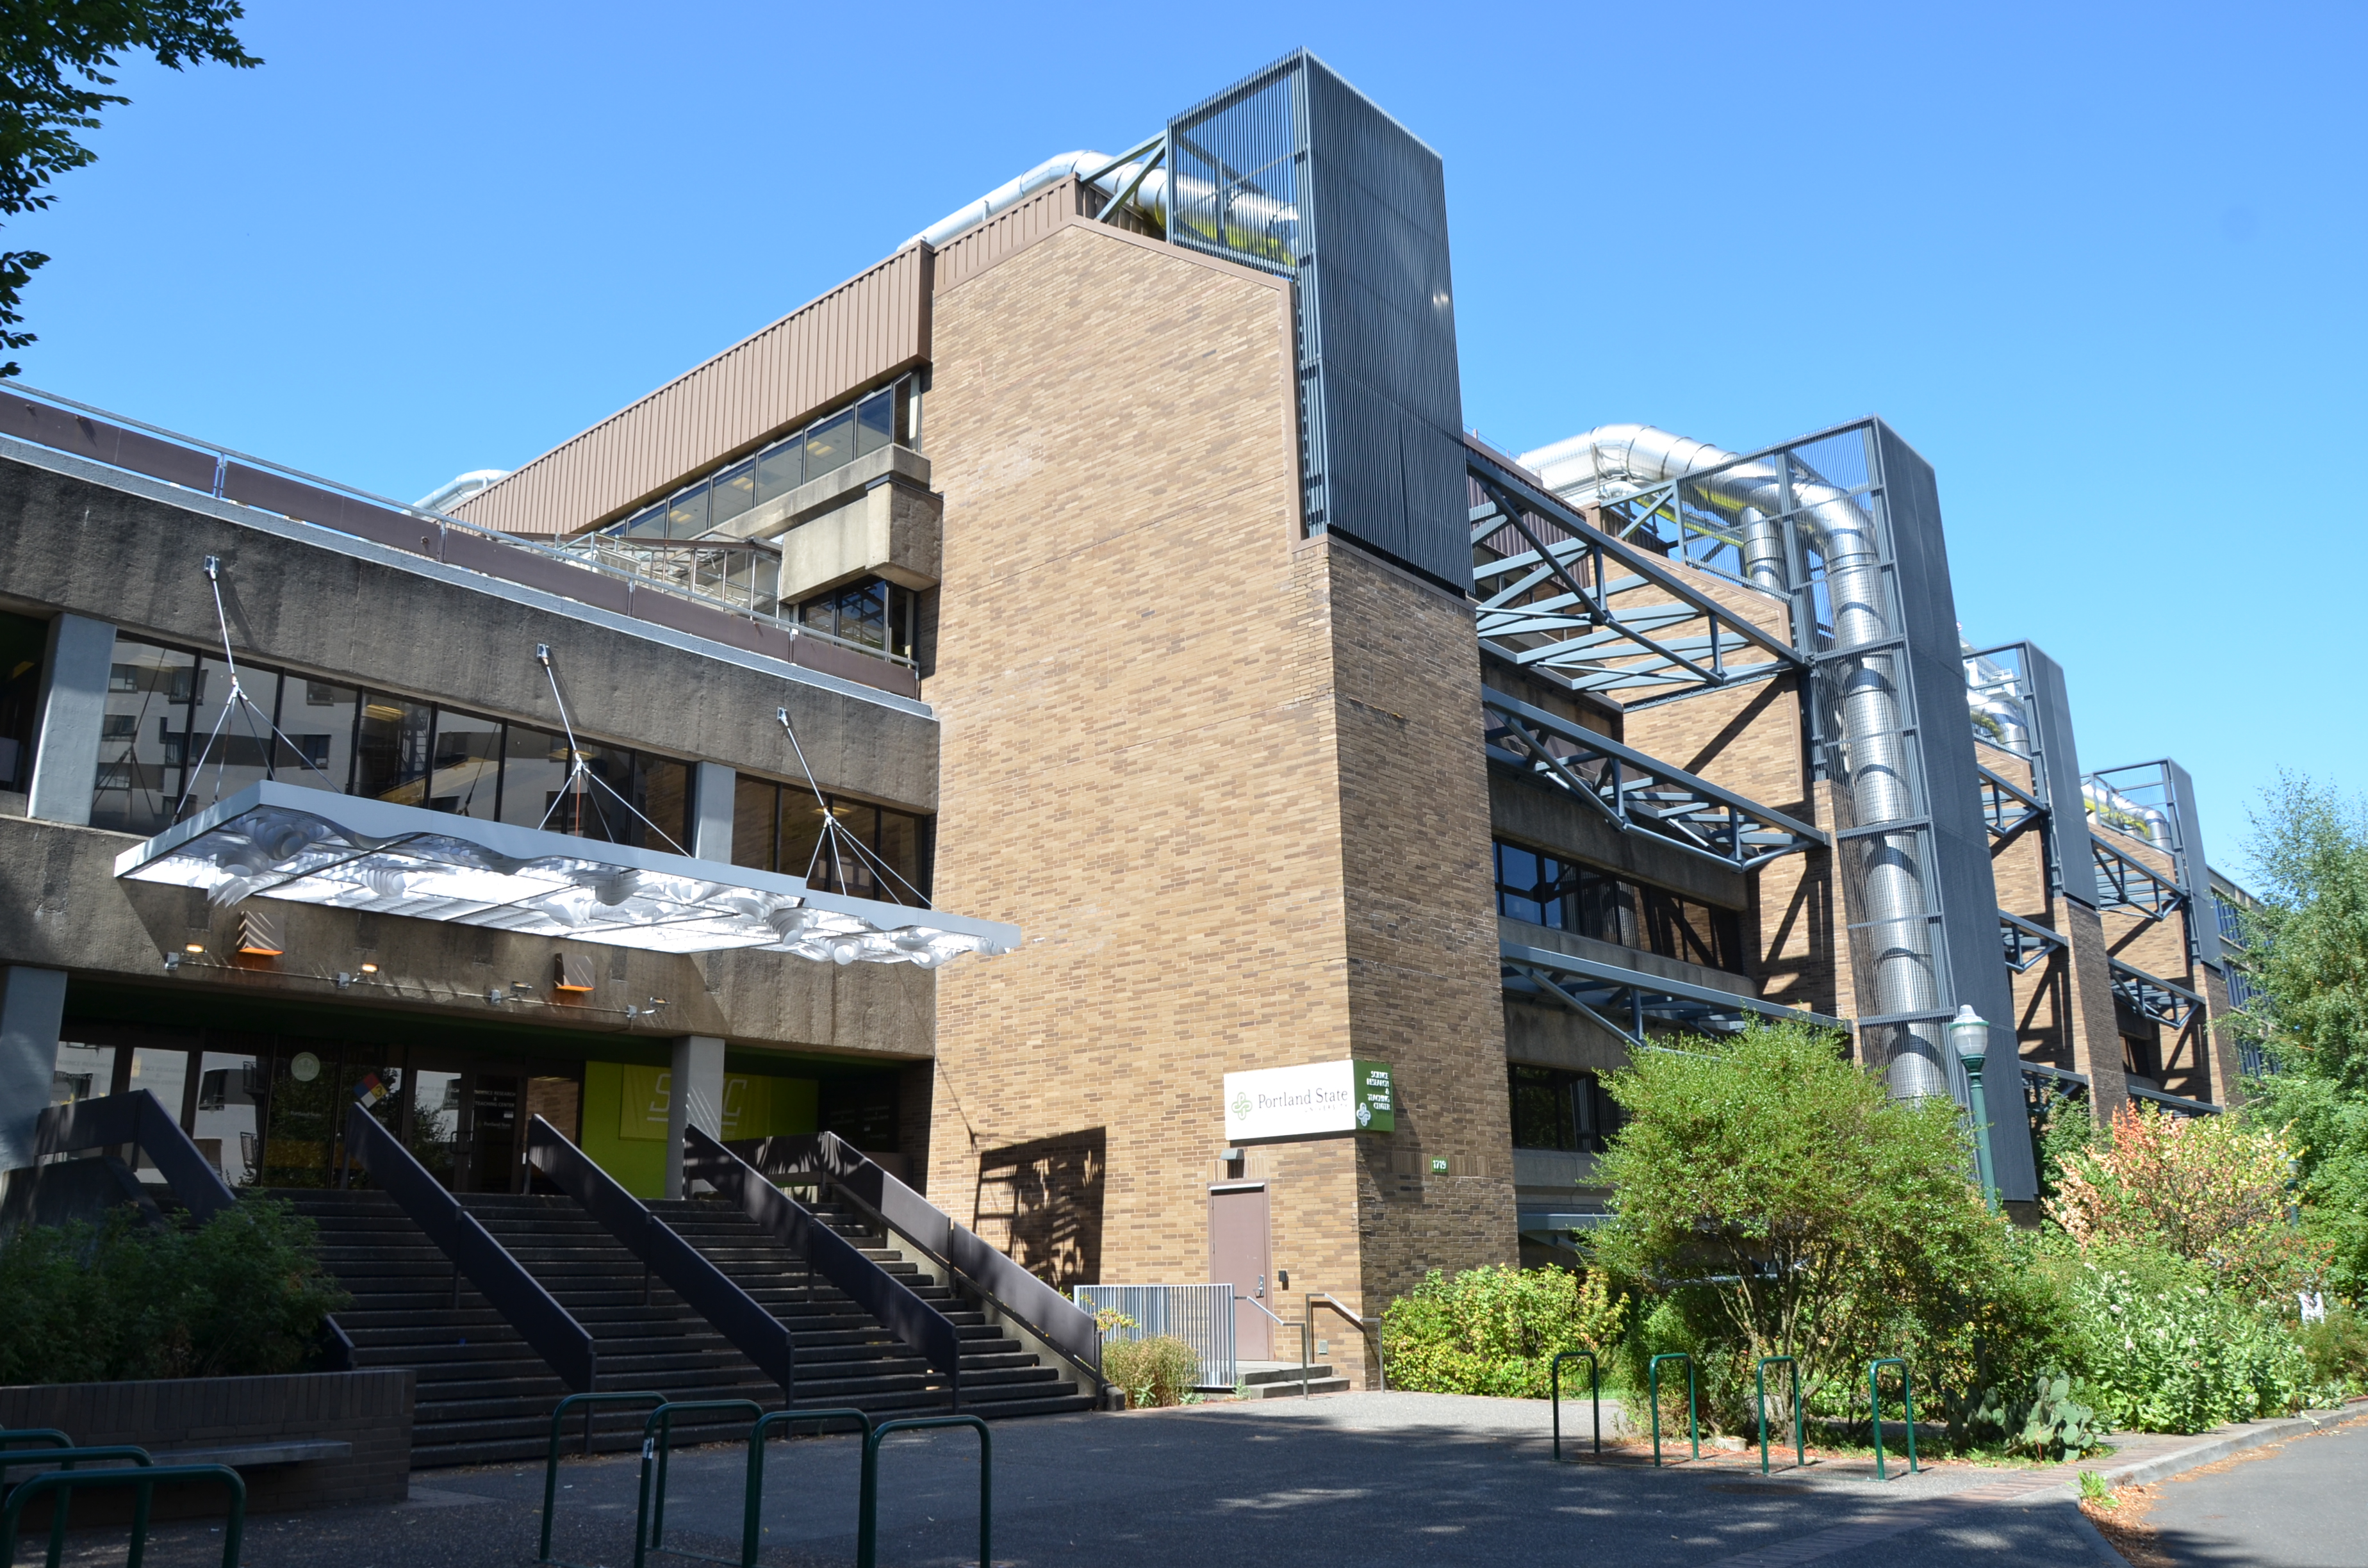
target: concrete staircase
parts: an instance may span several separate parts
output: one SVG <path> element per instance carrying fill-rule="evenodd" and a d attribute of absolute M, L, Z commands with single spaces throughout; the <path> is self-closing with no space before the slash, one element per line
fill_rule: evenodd
<path fill-rule="evenodd" d="M 1236 1368 L 1244 1398 L 1259 1399 L 1349 1392 L 1352 1384 L 1348 1377 L 1338 1375 L 1329 1364 L 1314 1364 L 1305 1369 L 1305 1381 L 1303 1385 L 1303 1369 L 1298 1362 L 1237 1361 Z"/>
<path fill-rule="evenodd" d="M 548 1441 L 550 1413 L 567 1390 L 502 1317 L 463 1279 L 455 1292 L 453 1266 L 386 1195 L 372 1190 L 275 1192 L 316 1221 L 324 1263 L 356 1301 L 338 1319 L 354 1339 L 358 1367 L 413 1367 L 418 1378 L 413 1447 L 415 1469 L 541 1458 Z M 461 1203 L 596 1339 L 601 1391 L 655 1391 L 674 1399 L 748 1399 L 779 1409 L 783 1393 L 572 1201 L 564 1197 L 468 1195 Z M 799 1405 L 851 1405 L 876 1415 L 927 1414 L 950 1407 L 944 1378 L 743 1215 L 717 1201 L 652 1204 L 654 1210 L 787 1326 L 794 1337 Z M 985 1320 L 983 1312 L 931 1282 L 849 1214 L 830 1209 L 820 1217 L 948 1314 L 962 1335 L 962 1404 L 965 1411 L 997 1417 L 1091 1409 L 1093 1400 Z M 595 1449 L 625 1450 L 639 1444 L 641 1414 L 596 1422 Z M 581 1426 L 571 1423 L 570 1448 L 580 1452 Z"/>

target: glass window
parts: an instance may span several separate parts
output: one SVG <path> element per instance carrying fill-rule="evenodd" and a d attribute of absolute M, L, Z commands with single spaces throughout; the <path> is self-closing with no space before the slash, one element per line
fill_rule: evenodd
<path fill-rule="evenodd" d="M 567 784 L 568 765 L 565 735 L 513 723 L 506 726 L 499 815 L 503 822 L 531 828 L 553 824 L 564 813 L 559 803 Z"/>
<path fill-rule="evenodd" d="M 818 423 L 807 431 L 804 445 L 804 471 L 809 480 L 820 477 L 848 462 L 855 455 L 855 411 L 850 409 Z"/>
<path fill-rule="evenodd" d="M 117 1047 L 59 1041 L 49 1104 L 56 1106 L 105 1096 L 111 1093 Z M 178 1106 L 169 1108 L 177 1113 Z"/>
<path fill-rule="evenodd" d="M 719 527 L 749 510 L 754 504 L 756 482 L 755 462 L 751 460 L 742 462 L 721 473 L 712 482 L 711 527 Z"/>
<path fill-rule="evenodd" d="M 802 437 L 793 437 L 780 442 L 760 454 L 756 468 L 754 499 L 757 505 L 795 489 L 803 482 L 803 441 Z"/>
<path fill-rule="evenodd" d="M 686 765 L 668 759 L 586 744 L 581 749 L 590 776 L 564 794 L 547 826 L 552 830 L 669 853 L 679 852 L 687 827 L 689 771 Z"/>
<path fill-rule="evenodd" d="M 28 617 L 0 613 L 0 789 L 21 790 L 28 788 L 48 628 L 46 621 Z"/>
<path fill-rule="evenodd" d="M 666 504 L 666 537 L 675 540 L 695 539 L 706 533 L 710 526 L 709 486 L 701 484 L 671 498 Z"/>
<path fill-rule="evenodd" d="M 646 848 L 688 853 L 690 786 L 690 766 L 673 759 L 640 754 L 636 757 L 636 782 L 640 792 L 639 810 L 666 836 L 663 840 L 646 833 L 631 841 Z"/>
<path fill-rule="evenodd" d="M 502 755 L 502 722 L 439 708 L 436 715 L 433 769 L 427 791 L 427 803 L 432 808 L 485 820 L 496 819 Z"/>
<path fill-rule="evenodd" d="M 856 456 L 865 455 L 892 444 L 895 434 L 896 390 L 891 387 L 866 397 L 857 406 Z"/>
<path fill-rule="evenodd" d="M 193 685 L 187 748 L 195 787 L 188 791 L 188 811 L 200 810 L 268 777 L 272 749 L 270 721 L 275 714 L 279 679 L 278 673 L 248 666 L 239 669 L 239 685 L 255 707 L 233 701 L 231 670 L 221 659 L 200 659 Z"/>
<path fill-rule="evenodd" d="M 1617 1127 L 1618 1113 L 1593 1074 L 1517 1063 L 1508 1065 L 1514 1147 L 1574 1152 L 1600 1151 L 1606 1135 Z"/>
<path fill-rule="evenodd" d="M 150 836 L 168 826 L 183 787 L 182 767 L 196 663 L 195 654 L 118 635 L 113 654 L 93 801 L 91 826 Z"/>
<path fill-rule="evenodd" d="M 877 808 L 861 802 L 832 799 L 831 810 L 848 834 L 866 848 L 878 852 L 880 812 Z M 876 871 L 869 862 L 842 845 L 839 851 L 841 861 L 833 875 L 844 877 L 839 890 L 858 897 L 882 898 Z"/>
<path fill-rule="evenodd" d="M 351 792 L 406 805 L 421 805 L 425 794 L 432 717 L 432 706 L 373 691 L 363 698 Z"/>
<path fill-rule="evenodd" d="M 666 538 L 667 517 L 667 507 L 662 504 L 645 509 L 631 517 L 616 530 L 625 538 Z"/>
<path fill-rule="evenodd" d="M 803 625 L 814 631 L 829 635 L 837 635 L 837 596 L 825 596 L 803 602 L 798 617 Z"/>
<path fill-rule="evenodd" d="M 774 870 L 780 787 L 769 781 L 741 775 L 735 779 L 732 864 L 767 870 Z"/>
<path fill-rule="evenodd" d="M 181 1118 L 191 1053 L 188 1049 L 140 1047 L 132 1052 L 129 1087 L 133 1092 L 147 1090 L 160 1102 L 168 1117 L 177 1123 Z M 137 1173 L 142 1181 L 161 1185 L 165 1178 L 142 1154 L 138 1163 Z"/>
<path fill-rule="evenodd" d="M 461 1099 L 461 1074 L 422 1071 L 414 1074 L 409 1151 L 443 1186 L 451 1187 L 459 1131 Z"/>
<path fill-rule="evenodd" d="M 279 722 L 284 740 L 277 745 L 272 776 L 279 782 L 343 792 L 350 780 L 352 746 L 359 694 L 356 688 L 290 676 L 283 683 Z"/>
<path fill-rule="evenodd" d="M 803 785 L 783 788 L 780 792 L 778 869 L 785 874 L 801 877 L 820 887 L 836 886 L 825 857 L 816 857 L 820 846 L 823 808 Z"/>
<path fill-rule="evenodd" d="M 263 1092 L 257 1059 L 244 1053 L 206 1052 L 201 1057 L 199 1094 L 192 1139 L 230 1186 L 252 1185 L 258 1173 L 259 1147 L 258 1103 Z"/>
<path fill-rule="evenodd" d="M 884 810 L 880 812 L 881 825 L 879 848 L 882 858 L 901 881 L 887 881 L 883 895 L 899 903 L 910 903 L 928 893 L 928 881 L 922 851 L 923 824 L 921 819 L 906 813 Z"/>

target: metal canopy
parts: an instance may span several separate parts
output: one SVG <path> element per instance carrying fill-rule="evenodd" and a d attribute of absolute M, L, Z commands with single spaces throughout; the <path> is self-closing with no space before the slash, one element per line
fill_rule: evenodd
<path fill-rule="evenodd" d="M 201 888 L 217 905 L 260 897 L 671 953 L 756 949 L 837 962 L 908 962 L 929 969 L 962 953 L 996 954 L 1013 949 L 1021 934 L 1012 926 L 814 890 L 799 878 L 267 780 L 253 785 L 117 858 L 118 878 Z"/>
<path fill-rule="evenodd" d="M 1559 1006 L 1580 1014 L 1641 1049 L 1657 1044 L 1645 1034 L 1648 1022 L 1702 1033 L 1739 1032 L 1752 1017 L 1799 1020 L 1847 1031 L 1853 1027 L 1847 1021 L 1730 993 L 1500 938 L 1501 976 L 1506 994 Z"/>
<path fill-rule="evenodd" d="M 1622 696 L 1629 707 L 1760 679 L 1804 664 L 1797 651 L 1691 585 L 1653 552 L 1611 536 L 1518 469 L 1467 443 L 1467 472 L 1480 500 L 1469 511 L 1474 556 L 1496 552 L 1474 567 L 1479 637 L 1519 665 L 1551 670 L 1576 688 Z M 1731 665 L 1730 657 L 1758 660 Z"/>
<path fill-rule="evenodd" d="M 1736 869 L 1751 872 L 1782 855 L 1830 843 L 1822 831 L 1491 687 L 1483 687 L 1486 750 L 1490 760 L 1566 792 L 1593 809 L 1622 832 L 1645 831 L 1676 848 Z"/>

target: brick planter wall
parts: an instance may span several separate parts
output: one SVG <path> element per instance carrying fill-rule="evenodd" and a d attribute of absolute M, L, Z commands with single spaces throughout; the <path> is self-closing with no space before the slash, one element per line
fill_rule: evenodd
<path fill-rule="evenodd" d="M 135 1445 L 148 1449 L 160 1464 L 210 1458 L 201 1451 L 315 1439 L 349 1443 L 349 1455 L 293 1462 L 251 1463 L 227 1458 L 247 1483 L 249 1518 L 275 1512 L 400 1500 L 407 1496 L 416 1374 L 407 1369 L 342 1372 L 0 1387 L 0 1429 L 56 1428 L 84 1446 Z M 155 1517 L 209 1516 L 223 1506 L 219 1487 L 159 1488 Z M 78 1524 L 129 1520 L 131 1493 L 87 1493 L 75 1499 L 72 1516 Z M 35 1472 L 20 1468 L 9 1473 L 12 1481 Z"/>

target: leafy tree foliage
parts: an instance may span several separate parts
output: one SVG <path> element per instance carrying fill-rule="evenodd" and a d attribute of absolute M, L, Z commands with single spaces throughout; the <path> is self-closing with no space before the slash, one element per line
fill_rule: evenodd
<path fill-rule="evenodd" d="M 2289 1128 L 2301 1156 L 2305 1227 L 2330 1248 L 2329 1284 L 2355 1300 L 2368 1294 L 2368 805 L 2289 774 L 2268 795 L 2253 818 L 2252 856 L 2263 877 L 2262 905 L 2246 915 L 2247 964 L 2259 994 L 2236 1023 L 2239 1035 L 2258 1044 L 2278 1071 L 2248 1084 L 2254 1117 Z"/>
<path fill-rule="evenodd" d="M 1618 1337 L 1627 1314 L 1627 1297 L 1612 1292 L 1600 1269 L 1579 1276 L 1557 1267 L 1525 1270 L 1493 1265 L 1461 1272 L 1450 1279 L 1434 1268 L 1414 1290 L 1390 1303 L 1383 1317 L 1383 1345 L 1393 1387 L 1414 1391 L 1543 1398 L 1548 1393 L 1554 1356 L 1567 1350 L 1606 1351 Z"/>
<path fill-rule="evenodd" d="M 95 162 L 97 154 L 79 142 L 76 133 L 98 129 L 103 108 L 129 104 L 128 97 L 102 90 L 117 83 L 113 72 L 124 53 L 145 53 L 174 71 L 210 60 L 245 69 L 262 63 L 244 50 L 230 25 L 244 15 L 237 0 L 0 0 L 0 214 L 11 216 L 46 208 L 53 199 L 47 187 L 56 176 Z M 0 349 L 19 349 L 37 340 L 21 330 L 20 296 L 31 275 L 51 258 L 36 251 L 0 251 Z M 18 375 L 21 368 L 13 360 L 0 366 L 0 378 Z"/>

